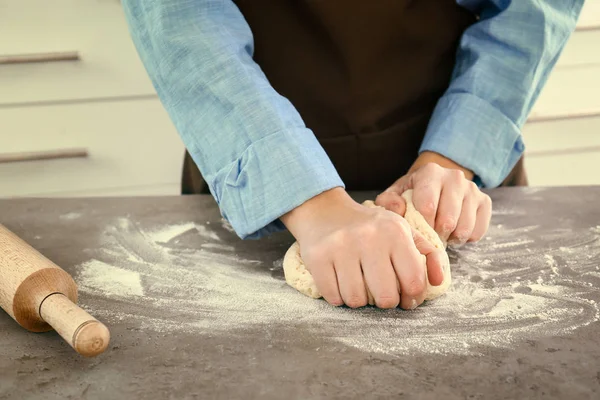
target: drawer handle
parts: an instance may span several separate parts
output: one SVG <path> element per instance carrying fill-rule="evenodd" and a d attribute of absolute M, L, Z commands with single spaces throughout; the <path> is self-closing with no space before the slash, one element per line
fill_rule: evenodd
<path fill-rule="evenodd" d="M 568 120 L 577 119 L 600 117 L 600 109 L 592 109 L 588 110 L 582 110 L 578 111 L 559 114 L 544 114 L 532 113 L 527 121 L 528 123 L 532 123 L 552 121 Z"/>
<path fill-rule="evenodd" d="M 26 54 L 8 55 L 0 56 L 0 64 L 13 64 L 36 63 L 67 61 L 76 61 L 81 60 L 78 51 L 71 51 L 69 52 L 59 52 L 37 53 Z"/>
<path fill-rule="evenodd" d="M 10 163 L 32 161 L 57 159 L 74 158 L 88 158 L 88 150 L 84 148 L 73 148 L 71 149 L 61 149 L 37 152 L 26 152 L 8 153 L 0 154 L 0 163 Z"/>

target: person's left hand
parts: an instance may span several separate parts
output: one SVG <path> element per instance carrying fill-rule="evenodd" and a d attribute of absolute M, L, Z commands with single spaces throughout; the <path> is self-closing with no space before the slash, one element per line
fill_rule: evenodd
<path fill-rule="evenodd" d="M 481 191 L 472 181 L 473 173 L 450 160 L 436 153 L 425 152 L 420 155 L 407 174 L 399 179 L 386 190 L 378 196 L 375 203 L 403 216 L 405 212 L 405 203 L 401 195 L 406 190 L 413 189 L 413 202 L 416 208 L 436 231 L 442 239 L 452 245 L 462 245 L 467 242 L 479 241 L 486 233 L 490 223 L 492 203 L 490 197 Z"/>

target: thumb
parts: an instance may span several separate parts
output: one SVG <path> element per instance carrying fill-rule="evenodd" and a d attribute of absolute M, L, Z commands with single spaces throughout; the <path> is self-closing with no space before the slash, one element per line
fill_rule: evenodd
<path fill-rule="evenodd" d="M 406 211 L 406 203 L 404 199 L 401 195 L 401 193 L 395 191 L 393 186 L 376 197 L 375 204 L 395 213 L 401 216 L 404 216 Z"/>
<path fill-rule="evenodd" d="M 444 251 L 437 248 L 432 244 L 419 232 L 415 229 L 411 227 L 414 243 L 420 253 L 426 257 L 426 264 L 429 282 L 433 286 L 440 286 L 444 280 L 444 266 L 445 262 Z"/>

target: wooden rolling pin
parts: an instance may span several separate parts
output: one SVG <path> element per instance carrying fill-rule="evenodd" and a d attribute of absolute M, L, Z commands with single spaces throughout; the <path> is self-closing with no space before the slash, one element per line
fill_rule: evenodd
<path fill-rule="evenodd" d="M 0 306 L 23 327 L 33 332 L 44 332 L 54 329 L 81 355 L 92 357 L 101 353 L 107 348 L 110 338 L 109 330 L 104 325 L 77 306 L 77 286 L 71 276 L 0 224 Z"/>

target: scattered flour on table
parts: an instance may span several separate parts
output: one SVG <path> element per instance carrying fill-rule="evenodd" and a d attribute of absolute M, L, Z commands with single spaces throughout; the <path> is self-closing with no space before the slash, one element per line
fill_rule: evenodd
<path fill-rule="evenodd" d="M 83 264 L 79 273 L 79 278 L 81 282 L 80 289 L 91 293 L 98 293 L 109 296 L 123 297 L 140 296 L 144 296 L 144 290 L 141 281 L 141 275 L 137 272 L 121 268 L 115 267 L 98 260 L 92 260 Z"/>
<path fill-rule="evenodd" d="M 595 279 L 600 259 L 600 231 L 595 227 L 575 235 L 568 229 L 546 230 L 542 238 L 538 226 L 512 227 L 508 224 L 491 225 L 488 240 L 450 252 L 453 271 L 453 285 L 446 295 L 413 311 L 335 308 L 320 300 L 310 299 L 287 286 L 281 273 L 282 258 L 275 259 L 266 264 L 236 254 L 236 247 L 223 244 L 221 238 L 233 234 L 222 224 L 203 225 L 187 223 L 146 230 L 130 219 L 119 219 L 105 228 L 102 247 L 93 253 L 94 259 L 79 266 L 76 278 L 83 294 L 96 297 L 93 312 L 107 321 L 138 321 L 143 328 L 165 332 L 179 331 L 210 334 L 237 334 L 251 328 L 269 329 L 274 328 L 299 330 L 366 351 L 390 354 L 407 353 L 478 353 L 481 347 L 510 347 L 526 339 L 567 334 L 600 318 L 599 306 L 589 298 L 600 289 L 583 278 Z M 182 244 L 184 235 L 194 246 Z M 120 303 L 117 312 L 114 299 Z"/>
<path fill-rule="evenodd" d="M 549 254 L 545 254 L 544 257 L 546 260 L 547 265 L 549 266 L 552 272 L 553 273 L 558 275 L 559 272 L 557 267 L 557 263 L 553 256 Z"/>
<path fill-rule="evenodd" d="M 148 235 L 151 240 L 156 243 L 167 243 L 176 237 L 191 230 L 195 229 L 196 225 L 193 223 L 185 223 L 183 224 L 171 225 L 150 233 Z M 124 222 L 127 220 L 122 220 L 125 226 L 130 222 Z"/>
<path fill-rule="evenodd" d="M 81 217 L 82 215 L 81 213 L 71 212 L 70 213 L 64 214 L 60 216 L 60 219 L 63 220 L 75 220 Z"/>

